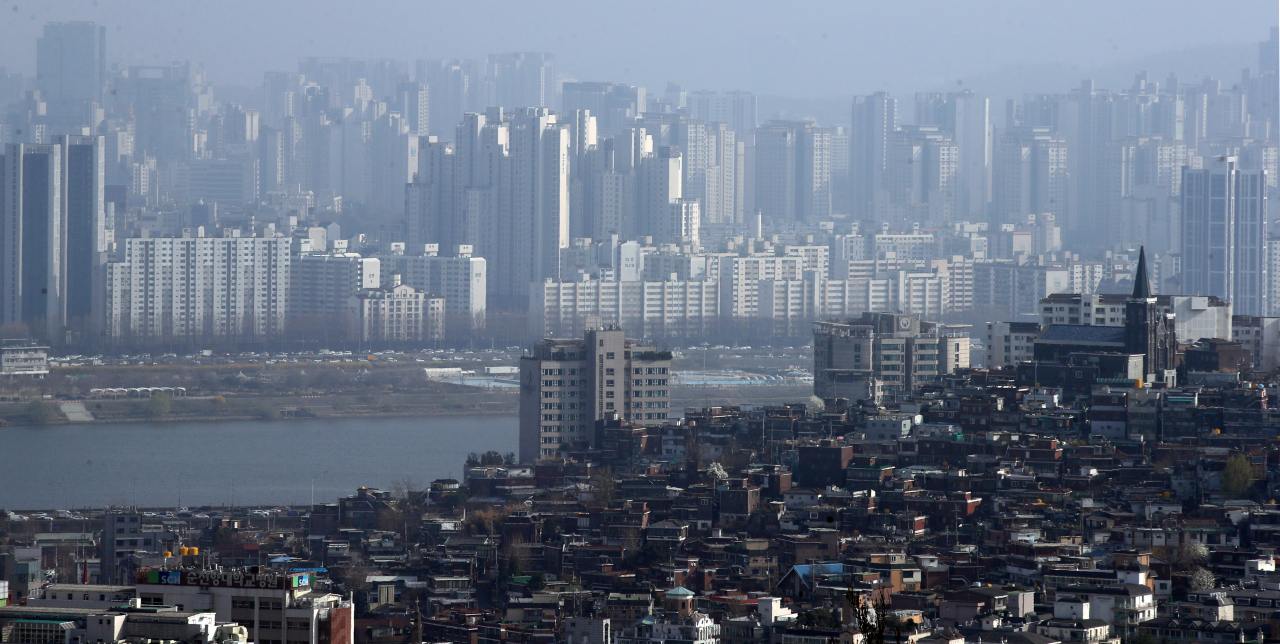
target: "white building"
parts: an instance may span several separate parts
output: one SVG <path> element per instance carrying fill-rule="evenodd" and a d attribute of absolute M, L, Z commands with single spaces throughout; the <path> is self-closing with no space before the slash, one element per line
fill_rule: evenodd
<path fill-rule="evenodd" d="M 1011 365 L 1033 360 L 1034 342 L 1039 335 L 1041 328 L 1040 324 L 1033 322 L 987 322 L 986 327 L 986 346 L 985 351 L 986 365 L 988 369 Z"/>
<path fill-rule="evenodd" d="M 107 264 L 107 332 L 111 337 L 164 339 L 185 337 L 260 338 L 283 334 L 289 306 L 290 284 L 290 239 L 285 237 L 257 238 L 235 236 L 226 230 L 223 237 L 139 238 L 125 240 L 121 261 Z"/>
<path fill-rule="evenodd" d="M 12 376 L 27 376 L 35 378 L 44 378 L 48 373 L 48 364 L 47 353 L 48 347 L 40 346 L 25 340 L 3 340 L 0 344 L 0 375 Z"/>
<path fill-rule="evenodd" d="M 649 282 L 611 282 L 603 281 L 559 282 L 547 281 L 530 285 L 528 308 L 531 332 L 538 337 L 562 337 L 574 335 L 594 320 L 601 324 L 616 324 L 646 337 L 676 336 L 685 337 L 705 335 L 718 321 L 720 314 L 717 282 L 693 281 Z"/>
<path fill-rule="evenodd" d="M 381 341 L 414 342 L 426 340 L 438 341 L 443 338 L 445 305 L 443 299 L 409 285 L 401 283 L 399 274 L 393 274 L 388 285 L 380 287 L 362 289 L 350 298 L 350 305 L 359 324 L 357 337 L 363 341 Z"/>
<path fill-rule="evenodd" d="M 473 256 L 473 247 L 469 245 L 457 245 L 452 256 L 439 256 L 438 244 L 425 244 L 420 254 L 401 254 L 379 255 L 375 259 L 380 262 L 380 270 L 388 274 L 397 273 L 401 275 L 403 283 L 444 298 L 446 324 L 467 324 L 464 330 L 469 331 L 484 328 L 487 305 L 487 275 L 488 263 L 485 258 Z"/>
<path fill-rule="evenodd" d="M 735 317 L 756 317 L 758 313 L 758 288 L 761 280 L 793 281 L 803 279 L 804 263 L 803 257 L 788 257 L 751 255 L 743 257 L 727 257 L 720 260 L 720 309 L 724 315 Z"/>

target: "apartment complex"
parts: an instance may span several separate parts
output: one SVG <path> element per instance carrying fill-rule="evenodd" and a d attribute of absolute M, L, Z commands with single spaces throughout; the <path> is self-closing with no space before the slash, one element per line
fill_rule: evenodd
<path fill-rule="evenodd" d="M 449 256 L 440 256 L 438 244 L 423 244 L 421 253 L 411 254 L 407 252 L 376 255 L 373 259 L 381 262 L 381 270 L 387 274 L 398 273 L 404 284 L 443 297 L 445 307 L 446 325 L 454 325 L 457 331 L 466 332 L 485 328 L 488 263 L 485 258 L 474 256 L 472 245 L 457 245 Z"/>
<path fill-rule="evenodd" d="M 109 263 L 106 268 L 107 290 L 107 333 L 116 338 L 158 339 L 197 338 L 261 338 L 281 335 L 284 331 L 289 302 L 290 266 L 290 239 L 281 237 L 263 238 L 229 235 L 218 237 L 134 238 L 125 240 L 121 261 Z"/>

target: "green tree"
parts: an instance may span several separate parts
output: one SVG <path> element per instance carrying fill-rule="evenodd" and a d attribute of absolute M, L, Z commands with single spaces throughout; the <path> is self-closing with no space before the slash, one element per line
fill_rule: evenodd
<path fill-rule="evenodd" d="M 531 591 L 537 592 L 545 588 L 546 584 L 544 575 L 540 572 L 537 572 L 532 575 L 528 586 Z"/>
<path fill-rule="evenodd" d="M 56 414 L 52 405 L 41 400 L 34 400 L 27 404 L 24 410 L 26 416 L 33 424 L 43 425 L 53 420 Z"/>
<path fill-rule="evenodd" d="M 157 418 L 169 415 L 171 411 L 171 395 L 164 393 L 159 393 L 152 396 L 147 402 L 145 406 L 145 411 L 148 416 L 153 418 Z"/>
<path fill-rule="evenodd" d="M 1242 454 L 1236 454 L 1228 459 L 1221 476 L 1222 490 L 1226 495 L 1235 498 L 1247 496 L 1253 485 L 1255 477 L 1252 465 L 1248 457 Z"/>

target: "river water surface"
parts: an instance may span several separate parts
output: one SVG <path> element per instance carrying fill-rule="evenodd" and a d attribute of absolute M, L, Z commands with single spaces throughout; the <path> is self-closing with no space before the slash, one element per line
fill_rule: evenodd
<path fill-rule="evenodd" d="M 95 424 L 0 428 L 0 509 L 75 509 L 131 504 L 147 507 L 303 504 L 328 501 L 351 494 L 359 485 L 386 489 L 406 478 L 423 487 L 436 478 L 459 477 L 468 452 L 517 452 L 518 421 L 515 416 L 429 416 L 419 417 L 317 419 L 261 421 Z"/>

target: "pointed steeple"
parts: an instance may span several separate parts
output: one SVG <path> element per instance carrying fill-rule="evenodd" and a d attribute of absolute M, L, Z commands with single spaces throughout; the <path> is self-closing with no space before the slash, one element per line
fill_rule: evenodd
<path fill-rule="evenodd" d="M 1140 247 L 1140 252 L 1138 264 L 1134 277 L 1134 287 L 1132 292 L 1131 299 L 1148 299 L 1152 297 L 1151 289 L 1149 280 L 1144 247 Z"/>

